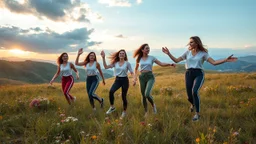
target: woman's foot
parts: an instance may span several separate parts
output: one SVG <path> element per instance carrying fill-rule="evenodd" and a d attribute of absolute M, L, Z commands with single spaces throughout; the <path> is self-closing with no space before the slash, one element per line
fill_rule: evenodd
<path fill-rule="evenodd" d="M 116 108 L 114 107 L 110 107 L 108 111 L 107 110 L 106 114 L 109 114 L 116 110 Z"/>
<path fill-rule="evenodd" d="M 194 110 L 194 106 L 192 104 L 190 107 L 190 112 L 193 112 Z"/>
<path fill-rule="evenodd" d="M 121 115 L 120 119 L 123 119 L 126 115 L 126 111 L 123 111 Z"/>
<path fill-rule="evenodd" d="M 192 120 L 193 122 L 194 120 L 194 122 L 199 120 L 200 119 L 200 115 L 199 114 L 195 114 Z"/>

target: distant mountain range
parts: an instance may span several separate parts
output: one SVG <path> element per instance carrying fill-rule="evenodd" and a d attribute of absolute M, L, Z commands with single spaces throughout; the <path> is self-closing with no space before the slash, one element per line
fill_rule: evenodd
<path fill-rule="evenodd" d="M 57 66 L 53 64 L 45 62 L 37 62 L 28 60 L 24 61 L 10 61 L 0 60 L 0 85 L 3 84 L 13 84 L 34 83 L 48 83 L 52 78 L 56 72 L 57 70 Z M 78 70 L 80 74 L 80 80 L 74 80 L 77 81 L 85 81 L 86 77 L 86 73 L 84 69 L 78 69 Z M 108 70 L 102 70 L 105 78 L 109 78 L 113 77 L 113 72 Z M 56 82 L 60 82 L 60 75 L 56 80 Z M 75 76 L 75 74 L 73 71 L 73 76 Z"/>
<path fill-rule="evenodd" d="M 28 60 L 24 61 L 12 61 L 0 60 L 0 85 L 7 84 L 13 84 L 36 83 L 48 83 L 52 78 L 55 73 L 56 73 L 57 67 L 56 65 L 51 63 L 45 62 L 32 61 Z M 237 61 L 232 63 L 225 63 L 220 65 L 214 66 L 207 62 L 204 63 L 204 69 L 209 72 L 256 72 L 256 56 L 252 55 L 252 56 L 239 57 Z M 80 68 L 78 68 L 80 75 L 80 80 L 74 80 L 81 82 L 81 81 L 85 81 L 86 77 L 86 74 L 84 69 Z M 106 79 L 109 78 L 113 77 L 113 71 L 111 70 L 106 70 L 104 69 L 102 70 Z M 184 64 L 180 64 L 178 67 L 171 72 L 180 73 L 185 71 L 184 66 Z M 56 78 L 56 82 L 60 82 L 60 77 Z M 75 73 L 72 74 L 75 76 Z"/>
<path fill-rule="evenodd" d="M 256 56 L 254 55 L 250 55 L 252 56 L 239 57 L 237 61 L 235 62 L 230 62 L 215 66 L 214 66 L 207 62 L 204 63 L 204 69 L 209 70 L 213 70 L 223 72 L 256 72 Z"/>

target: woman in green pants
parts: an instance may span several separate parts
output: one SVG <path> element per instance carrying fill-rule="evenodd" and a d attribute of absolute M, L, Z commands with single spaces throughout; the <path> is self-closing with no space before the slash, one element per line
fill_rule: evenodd
<path fill-rule="evenodd" d="M 139 75 L 140 87 L 143 100 L 143 104 L 145 112 L 145 117 L 146 117 L 148 113 L 147 104 L 147 100 L 149 101 L 153 108 L 153 111 L 156 115 L 157 111 L 156 106 L 153 100 L 153 98 L 151 94 L 152 89 L 155 82 L 155 78 L 152 72 L 152 67 L 154 62 L 160 66 L 164 67 L 168 66 L 172 66 L 175 67 L 175 64 L 161 62 L 153 56 L 149 55 L 150 49 L 149 45 L 147 44 L 143 44 L 136 50 L 133 57 L 136 58 L 135 75 L 134 83 L 136 83 L 137 79 L 138 69 L 140 65 L 140 72 L 141 74 Z"/>

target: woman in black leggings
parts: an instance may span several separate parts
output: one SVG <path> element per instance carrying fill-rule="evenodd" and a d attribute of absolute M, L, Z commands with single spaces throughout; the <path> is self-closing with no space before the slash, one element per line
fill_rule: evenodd
<path fill-rule="evenodd" d="M 112 86 L 109 93 L 110 107 L 106 114 L 109 114 L 116 110 L 116 109 L 114 106 L 114 94 L 118 89 L 122 87 L 122 93 L 123 107 L 123 111 L 121 117 L 120 117 L 121 119 L 125 117 L 126 113 L 127 105 L 127 97 L 126 99 L 128 89 L 129 87 L 129 81 L 127 73 L 128 71 L 129 70 L 132 75 L 134 75 L 131 65 L 128 61 L 128 59 L 125 50 L 122 49 L 117 52 L 114 53 L 110 55 L 111 64 L 109 65 L 106 64 L 105 55 L 104 51 L 101 52 L 101 55 L 103 59 L 103 64 L 105 68 L 106 69 L 110 68 L 114 68 L 114 72 L 116 77 L 115 81 Z"/>
<path fill-rule="evenodd" d="M 192 36 L 194 37 L 190 37 L 189 47 L 187 51 L 181 56 L 179 58 L 175 58 L 169 51 L 167 47 L 162 47 L 162 51 L 166 54 L 176 63 L 177 63 L 183 60 L 186 60 L 185 66 L 186 68 L 185 80 L 186 82 L 186 88 L 188 99 L 188 100 L 191 104 L 190 111 L 193 112 L 194 110 L 194 106 L 196 109 L 196 113 L 193 118 L 192 120 L 195 121 L 199 120 L 200 116 L 199 114 L 200 110 L 200 97 L 198 93 L 204 81 L 204 76 L 203 65 L 204 61 L 207 61 L 213 65 L 218 65 L 227 62 L 233 62 L 237 60 L 237 58 L 232 55 L 222 60 L 216 60 L 216 61 L 210 57 L 207 50 L 203 45 L 199 37 L 197 36 Z"/>

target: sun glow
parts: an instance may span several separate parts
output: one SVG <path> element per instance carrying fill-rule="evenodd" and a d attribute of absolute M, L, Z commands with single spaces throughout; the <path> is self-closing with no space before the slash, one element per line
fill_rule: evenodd
<path fill-rule="evenodd" d="M 22 55 L 26 53 L 26 52 L 22 50 L 18 49 L 13 49 L 9 51 L 13 54 L 20 55 Z"/>

